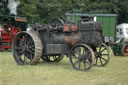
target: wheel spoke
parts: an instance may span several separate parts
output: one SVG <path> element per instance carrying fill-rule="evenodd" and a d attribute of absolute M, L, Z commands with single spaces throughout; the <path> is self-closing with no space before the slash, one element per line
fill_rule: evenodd
<path fill-rule="evenodd" d="M 76 63 L 78 61 L 80 60 L 77 58 L 75 58 Z"/>
<path fill-rule="evenodd" d="M 27 45 L 27 41 L 28 40 L 24 39 L 24 45 Z"/>
<path fill-rule="evenodd" d="M 102 54 L 100 55 L 108 56 L 110 54 Z"/>
<path fill-rule="evenodd" d="M 87 58 L 89 62 L 92 62 L 92 58 L 90 56 Z"/>
<path fill-rule="evenodd" d="M 107 61 L 105 58 L 101 57 L 103 59 L 101 60 Z"/>
<path fill-rule="evenodd" d="M 75 53 L 78 55 L 80 55 L 80 53 L 78 52 Z"/>
<path fill-rule="evenodd" d="M 53 56 L 53 59 L 56 60 L 56 57 L 58 56 Z"/>
<path fill-rule="evenodd" d="M 50 56 L 47 56 L 47 59 L 50 60 Z"/>
<path fill-rule="evenodd" d="M 89 65 L 91 64 L 87 61 L 84 62 L 88 63 Z"/>
<path fill-rule="evenodd" d="M 100 50 L 101 53 L 107 49 L 105 47 L 101 52 Z"/>
<path fill-rule="evenodd" d="M 14 49 L 18 49 L 19 50 L 23 49 L 23 47 L 19 46 L 20 47 L 16 46 L 15 45 Z"/>
<path fill-rule="evenodd" d="M 81 63 L 80 61 L 79 64 L 79 68 L 80 70 Z"/>
<path fill-rule="evenodd" d="M 75 62 L 74 65 L 75 65 L 80 62 L 79 60 Z"/>
<path fill-rule="evenodd" d="M 23 39 L 19 38 L 18 37 L 19 43 L 19 45 L 23 46 L 24 44 Z"/>
<path fill-rule="evenodd" d="M 31 54 L 30 52 L 29 57 L 31 62 L 32 62 L 32 58 L 33 59 Z"/>
<path fill-rule="evenodd" d="M 64 56 L 56 55 L 58 56 L 43 56 L 41 57 L 44 61 L 49 62 L 58 62 L 62 60 Z"/>
<path fill-rule="evenodd" d="M 74 51 L 78 51 L 74 53 L 77 53 L 78 55 L 82 54 L 81 53 L 80 54 L 81 50 L 82 49 L 78 48 Z"/>
<path fill-rule="evenodd" d="M 24 45 L 27 45 L 28 37 L 27 39 L 27 34 L 25 34 L 24 37 Z"/>
<path fill-rule="evenodd" d="M 28 41 L 27 45 L 29 46 L 32 41 L 31 37 Z M 35 46 L 34 45 L 34 47 L 35 47 Z"/>
<path fill-rule="evenodd" d="M 32 49 L 30 50 L 34 52 L 35 52 L 35 48 L 34 48 Z"/>
<path fill-rule="evenodd" d="M 20 55 L 24 53 L 24 52 L 23 48 L 20 52 L 19 50 L 19 53 Z"/>
<path fill-rule="evenodd" d="M 103 65 L 101 57 L 100 59 L 101 65 Z"/>
<path fill-rule="evenodd" d="M 92 59 L 91 56 L 87 56 L 87 59 Z"/>
<path fill-rule="evenodd" d="M 27 47 L 30 49 L 35 48 L 35 45 L 33 45 L 31 46 Z"/>
<path fill-rule="evenodd" d="M 29 53 L 34 54 L 34 51 L 33 51 L 29 49 L 28 52 L 31 52 Z"/>
<path fill-rule="evenodd" d="M 99 49 L 99 53 L 101 50 L 102 45 Z"/>
<path fill-rule="evenodd" d="M 20 58 L 25 54 L 23 53 L 19 55 L 19 59 Z"/>
<path fill-rule="evenodd" d="M 86 68 L 86 64 L 85 60 L 83 60 L 84 66 L 85 70 Z"/>
<path fill-rule="evenodd" d="M 82 53 L 83 53 L 84 56 L 85 52 L 85 50 L 84 48 Z"/>
<path fill-rule="evenodd" d="M 87 55 L 85 53 L 85 49 L 83 52 L 83 55 Z"/>
<path fill-rule="evenodd" d="M 26 56 L 24 54 L 24 64 L 26 64 Z"/>
<path fill-rule="evenodd" d="M 22 42 L 23 42 L 23 38 L 22 40 L 19 36 L 18 39 L 18 40 Z"/>
<path fill-rule="evenodd" d="M 76 55 L 76 54 L 72 57 L 76 57 L 74 58 L 79 59 Z"/>
<path fill-rule="evenodd" d="M 90 52 L 88 51 L 86 52 L 87 56 L 90 56 Z"/>

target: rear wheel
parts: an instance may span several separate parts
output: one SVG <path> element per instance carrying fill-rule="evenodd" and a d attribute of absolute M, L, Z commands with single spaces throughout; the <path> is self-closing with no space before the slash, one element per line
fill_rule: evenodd
<path fill-rule="evenodd" d="M 32 64 L 36 64 L 39 60 L 42 55 L 42 51 L 43 49 L 42 44 L 40 39 L 36 33 L 31 31 L 27 31 L 29 32 L 24 32 L 18 33 L 13 42 L 13 46 L 12 49 L 14 58 L 17 63 L 17 64 L 21 65 Z"/>

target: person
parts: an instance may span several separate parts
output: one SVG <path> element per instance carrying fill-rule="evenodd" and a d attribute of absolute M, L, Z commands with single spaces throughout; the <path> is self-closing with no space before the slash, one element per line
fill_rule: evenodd
<path fill-rule="evenodd" d="M 9 31 L 7 24 L 4 24 L 4 31 L 7 32 Z"/>

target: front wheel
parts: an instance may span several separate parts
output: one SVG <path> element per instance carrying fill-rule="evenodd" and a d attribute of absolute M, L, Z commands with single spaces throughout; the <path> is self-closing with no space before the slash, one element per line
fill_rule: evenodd
<path fill-rule="evenodd" d="M 74 69 L 83 71 L 87 71 L 88 70 L 93 66 L 94 62 L 94 52 L 93 51 L 88 45 L 84 44 L 77 44 L 79 45 L 75 45 L 71 50 L 69 54 L 69 58 L 72 65 Z"/>

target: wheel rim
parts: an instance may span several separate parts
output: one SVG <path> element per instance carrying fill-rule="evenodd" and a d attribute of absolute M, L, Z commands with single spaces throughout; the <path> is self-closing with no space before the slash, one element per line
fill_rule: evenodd
<path fill-rule="evenodd" d="M 47 62 L 58 62 L 62 60 L 64 56 L 58 55 L 59 56 L 54 55 L 56 56 L 43 56 L 42 59 Z"/>
<path fill-rule="evenodd" d="M 96 48 L 95 57 L 95 61 L 94 65 L 99 66 L 103 66 L 107 65 L 110 59 L 110 52 L 108 47 L 103 43 L 102 44 L 99 48 Z"/>
<path fill-rule="evenodd" d="M 39 42 L 39 40 L 38 36 L 34 33 L 24 32 L 22 32 L 18 34 L 15 38 L 13 42 L 13 50 L 12 48 L 13 52 L 13 55 L 16 62 L 20 65 L 35 64 L 39 61 L 40 57 L 42 54 L 42 47 L 41 42 L 39 43 L 41 44 L 35 42 L 35 41 Z M 37 45 L 38 44 L 40 45 L 40 47 L 37 46 Z"/>
<path fill-rule="evenodd" d="M 70 54 L 70 58 L 69 58 L 72 65 L 74 69 L 84 71 L 88 70 L 92 67 L 94 59 L 94 54 L 92 49 L 86 45 L 77 45 L 71 49 Z"/>

